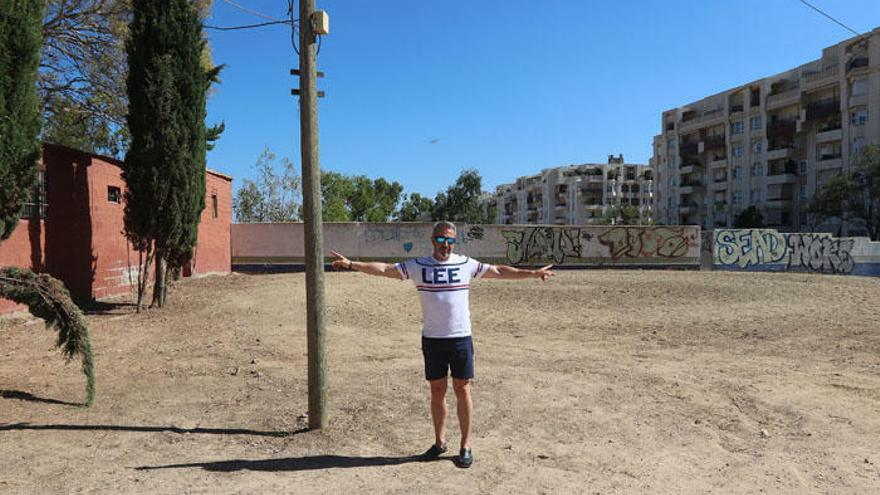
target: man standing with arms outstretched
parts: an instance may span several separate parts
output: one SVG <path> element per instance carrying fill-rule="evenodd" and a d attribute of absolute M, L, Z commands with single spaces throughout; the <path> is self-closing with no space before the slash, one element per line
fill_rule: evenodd
<path fill-rule="evenodd" d="M 471 280 L 481 278 L 517 279 L 538 278 L 544 281 L 555 274 L 549 265 L 537 270 L 525 270 L 503 265 L 495 266 L 481 263 L 471 258 L 453 253 L 456 240 L 456 226 L 449 222 L 437 222 L 432 232 L 433 255 L 394 264 L 375 262 L 355 262 L 334 251 L 332 266 L 337 269 L 347 269 L 373 275 L 413 281 L 419 293 L 423 316 L 422 345 L 426 379 L 430 382 L 431 396 L 431 411 L 435 434 L 435 443 L 424 455 L 424 459 L 434 459 L 447 451 L 445 439 L 445 422 L 447 414 L 446 394 L 450 369 L 457 402 L 457 411 L 461 432 L 460 452 L 455 462 L 459 467 L 468 468 L 474 462 L 469 442 L 473 408 L 469 382 L 474 376 L 473 353 L 468 293 Z"/>

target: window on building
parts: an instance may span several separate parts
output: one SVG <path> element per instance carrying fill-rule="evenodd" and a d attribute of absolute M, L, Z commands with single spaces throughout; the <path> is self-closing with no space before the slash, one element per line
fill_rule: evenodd
<path fill-rule="evenodd" d="M 838 141 L 832 141 L 834 142 L 829 142 L 818 145 L 817 150 L 817 159 L 821 161 L 822 160 L 829 160 L 836 159 L 841 157 L 840 142 Z"/>
<path fill-rule="evenodd" d="M 218 219 L 218 201 L 217 194 L 213 193 L 211 196 L 212 214 L 212 218 L 216 219 L 217 217 Z"/>
<path fill-rule="evenodd" d="M 854 155 L 860 153 L 866 142 L 865 137 L 860 136 L 854 138 L 851 144 L 851 154 Z"/>
<path fill-rule="evenodd" d="M 755 162 L 752 167 L 752 175 L 756 177 L 760 177 L 764 175 L 764 168 L 762 163 L 760 162 Z"/>
<path fill-rule="evenodd" d="M 676 148 L 676 140 L 673 138 L 667 140 L 667 149 L 668 151 L 677 149 Z"/>
<path fill-rule="evenodd" d="M 863 78 L 861 79 L 857 79 L 852 82 L 850 93 L 853 96 L 859 96 L 868 94 L 868 89 L 869 87 L 867 78 Z"/>
<path fill-rule="evenodd" d="M 732 123 L 731 124 L 731 134 L 742 134 L 744 130 L 744 126 L 742 121 L 736 121 Z"/>
<path fill-rule="evenodd" d="M 114 203 L 118 204 L 121 203 L 121 191 L 120 187 L 114 186 L 108 186 L 108 202 Z"/>
<path fill-rule="evenodd" d="M 742 204 L 742 192 L 738 191 L 733 191 L 733 204 L 734 206 L 738 206 Z"/>
<path fill-rule="evenodd" d="M 807 185 L 805 184 L 801 184 L 800 187 L 800 197 L 804 199 L 806 199 L 808 196 L 807 189 Z"/>
<path fill-rule="evenodd" d="M 851 123 L 856 126 L 860 126 L 865 125 L 868 121 L 868 109 L 860 109 L 855 111 L 851 112 Z"/>
<path fill-rule="evenodd" d="M 741 144 L 734 144 L 731 149 L 731 153 L 733 157 L 741 157 L 743 154 L 743 148 Z"/>
<path fill-rule="evenodd" d="M 807 169 L 807 161 L 805 160 L 801 160 L 799 164 L 799 171 L 801 176 L 806 175 Z"/>
<path fill-rule="evenodd" d="M 750 129 L 753 130 L 760 130 L 762 126 L 762 120 L 761 116 L 754 116 L 750 118 Z"/>
<path fill-rule="evenodd" d="M 763 150 L 763 142 L 760 140 L 756 140 L 751 143 L 751 147 L 753 154 L 761 154 Z"/>
<path fill-rule="evenodd" d="M 740 166 L 735 166 L 733 169 L 733 178 L 741 178 L 742 174 L 742 167 Z"/>
<path fill-rule="evenodd" d="M 48 191 L 47 176 L 45 171 L 39 171 L 37 181 L 32 188 L 30 201 L 26 203 L 24 208 L 23 217 L 29 219 L 43 219 L 47 218 L 48 206 Z"/>

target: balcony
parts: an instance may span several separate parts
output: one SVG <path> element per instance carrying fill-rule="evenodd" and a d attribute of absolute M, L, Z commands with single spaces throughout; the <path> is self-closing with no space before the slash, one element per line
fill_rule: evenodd
<path fill-rule="evenodd" d="M 733 115 L 744 112 L 744 107 L 741 103 L 739 104 L 735 104 L 730 106 L 729 113 L 731 115 Z"/>
<path fill-rule="evenodd" d="M 692 142 L 681 142 L 679 146 L 680 154 L 682 157 L 687 156 L 692 156 L 698 154 L 699 142 L 694 141 Z"/>
<path fill-rule="evenodd" d="M 837 65 L 832 65 L 827 67 L 823 70 L 818 72 L 806 73 L 804 74 L 803 79 L 805 86 L 810 87 L 816 87 L 826 82 L 837 75 L 839 71 Z"/>
<path fill-rule="evenodd" d="M 767 127 L 767 138 L 774 138 L 782 136 L 784 137 L 793 136 L 796 132 L 797 124 L 797 120 L 792 118 L 793 119 L 782 119 L 768 122 Z"/>
<path fill-rule="evenodd" d="M 766 200 L 767 206 L 772 207 L 776 207 L 787 206 L 791 205 L 794 199 L 793 194 L 789 193 L 785 193 L 773 196 L 769 196 Z"/>
<path fill-rule="evenodd" d="M 719 149 L 723 149 L 726 147 L 725 136 L 723 135 L 718 135 L 714 136 L 708 136 L 702 139 L 703 147 L 703 152 Z"/>
<path fill-rule="evenodd" d="M 766 159 L 769 161 L 781 159 L 785 159 L 791 157 L 794 148 L 788 147 L 783 147 L 781 148 L 767 151 Z"/>
<path fill-rule="evenodd" d="M 727 159 L 725 157 L 724 159 L 714 160 L 709 162 L 709 165 L 710 169 L 719 168 L 726 168 L 728 163 Z"/>
<path fill-rule="evenodd" d="M 840 114 L 840 97 L 832 97 L 816 101 L 808 104 L 806 110 L 806 121 L 808 122 L 817 120 L 835 115 Z"/>
<path fill-rule="evenodd" d="M 848 74 L 852 70 L 857 69 L 863 67 L 868 67 L 869 63 L 869 59 L 868 56 L 860 56 L 851 60 L 847 65 L 846 69 Z"/>
<path fill-rule="evenodd" d="M 686 201 L 688 202 L 683 202 L 679 204 L 679 213 L 682 214 L 697 213 L 699 206 L 696 201 Z"/>
<path fill-rule="evenodd" d="M 702 169 L 702 165 L 698 163 L 690 163 L 686 165 L 681 165 L 679 169 L 679 173 L 683 175 L 691 173 L 696 171 L 700 171 Z"/>
<path fill-rule="evenodd" d="M 707 111 L 701 115 L 682 122 L 679 127 L 679 132 L 682 133 L 696 128 L 710 126 L 724 121 L 726 117 L 721 107 L 713 110 Z"/>
<path fill-rule="evenodd" d="M 796 173 L 784 172 L 780 172 L 782 173 L 772 174 L 767 176 L 766 183 L 767 185 L 780 184 L 789 184 L 798 183 L 799 177 Z"/>
<path fill-rule="evenodd" d="M 820 158 L 820 160 L 816 162 L 816 168 L 818 171 L 834 169 L 838 169 L 842 168 L 843 164 L 841 158 L 830 158 L 824 159 L 824 160 Z"/>
<path fill-rule="evenodd" d="M 837 129 L 833 129 L 822 132 L 817 132 L 815 141 L 818 143 L 830 141 L 838 141 L 842 139 L 842 129 L 838 128 Z"/>
<path fill-rule="evenodd" d="M 794 104 L 800 101 L 800 88 L 795 88 L 774 94 L 767 95 L 766 105 L 768 110 Z"/>

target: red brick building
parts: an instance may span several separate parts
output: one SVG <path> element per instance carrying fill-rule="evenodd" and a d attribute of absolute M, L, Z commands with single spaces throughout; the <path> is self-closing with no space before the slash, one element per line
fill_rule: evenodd
<path fill-rule="evenodd" d="M 138 255 L 123 236 L 123 195 L 125 184 L 122 178 L 121 161 L 111 158 L 54 145 L 44 144 L 40 176 L 40 183 L 34 192 L 34 203 L 28 205 L 24 216 L 10 239 L 0 243 L 0 266 L 19 266 L 50 274 L 64 281 L 74 298 L 84 300 L 96 299 L 133 292 L 137 281 Z M 206 207 L 202 214 L 193 268 L 184 274 L 228 273 L 231 269 L 230 228 L 232 214 L 231 177 L 208 170 L 206 181 Z M 0 299 L 0 314 L 21 309 L 9 301 Z"/>

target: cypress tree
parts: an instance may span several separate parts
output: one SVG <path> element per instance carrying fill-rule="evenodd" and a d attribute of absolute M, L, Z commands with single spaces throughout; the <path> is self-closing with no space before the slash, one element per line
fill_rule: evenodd
<path fill-rule="evenodd" d="M 137 248 L 143 250 L 147 264 L 141 271 L 146 273 L 151 255 L 156 258 L 156 270 L 153 305 L 164 305 L 167 267 L 179 267 L 193 257 L 200 217 L 205 205 L 206 91 L 219 72 L 219 67 L 206 71 L 201 63 L 205 43 L 198 11 L 193 2 L 186 0 L 134 0 L 130 36 L 126 45 L 129 64 L 128 85 L 129 111 L 127 120 L 132 139 L 124 164 L 124 176 L 127 183 L 125 217 L 127 235 Z M 139 289 L 139 308 L 145 278 Z"/>
<path fill-rule="evenodd" d="M 0 0 L 0 242 L 10 237 L 18 222 L 24 205 L 28 201 L 37 176 L 40 147 L 39 135 L 42 122 L 36 88 L 37 71 L 42 40 L 42 22 L 44 0 Z M 33 314 L 45 320 L 47 327 L 59 330 L 57 344 L 69 360 L 78 355 L 82 358 L 82 369 L 87 377 L 87 393 L 86 406 L 92 405 L 95 395 L 95 382 L 92 352 L 86 323 L 82 314 L 72 301 L 63 283 L 46 274 L 37 275 L 29 270 L 10 267 L 0 269 L 0 296 L 28 306 Z"/>
<path fill-rule="evenodd" d="M 0 241 L 9 238 L 20 218 L 24 204 L 28 201 L 36 178 L 40 153 L 40 143 L 38 138 L 41 126 L 41 118 L 36 90 L 36 81 L 42 35 L 41 30 L 44 2 L 39 0 L 0 0 Z"/>

